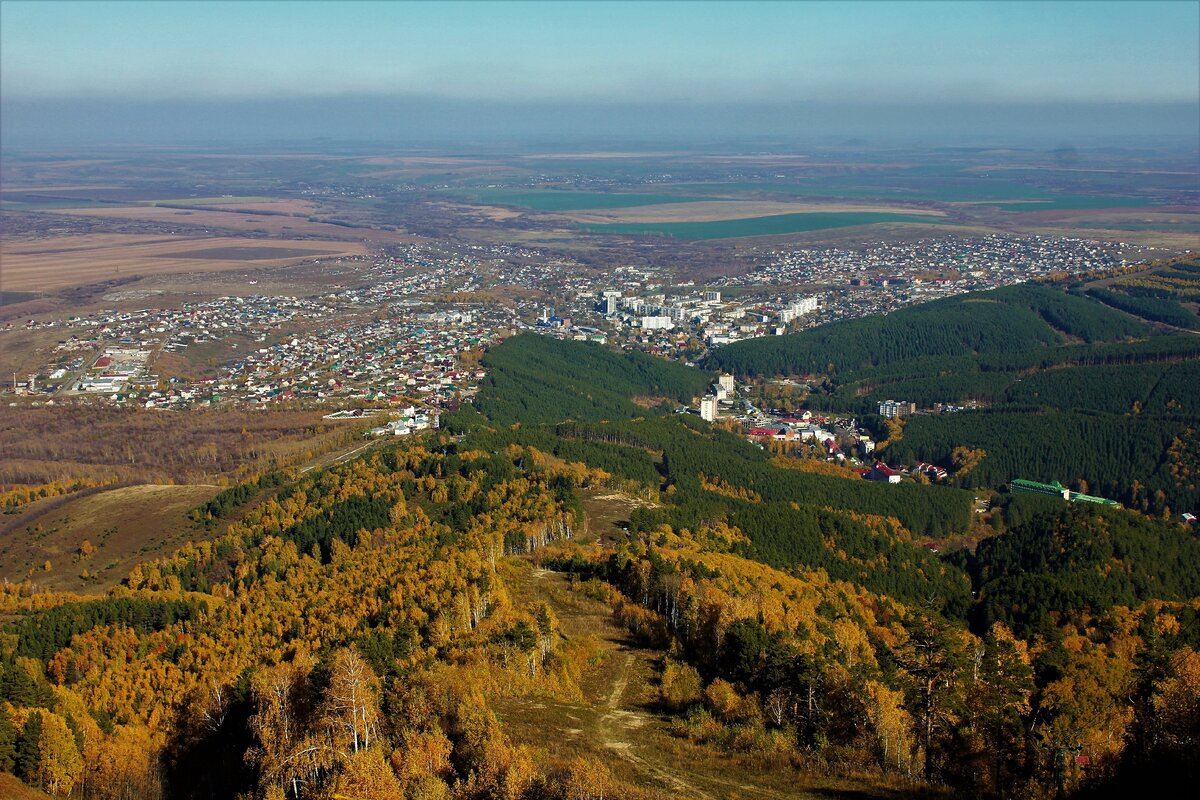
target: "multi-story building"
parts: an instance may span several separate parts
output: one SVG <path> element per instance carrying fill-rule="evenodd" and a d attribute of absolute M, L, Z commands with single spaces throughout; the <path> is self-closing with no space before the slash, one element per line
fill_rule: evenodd
<path fill-rule="evenodd" d="M 878 410 L 879 415 L 888 418 L 893 418 L 906 416 L 915 413 L 916 409 L 916 403 L 905 401 L 894 401 L 889 399 L 879 403 Z"/>

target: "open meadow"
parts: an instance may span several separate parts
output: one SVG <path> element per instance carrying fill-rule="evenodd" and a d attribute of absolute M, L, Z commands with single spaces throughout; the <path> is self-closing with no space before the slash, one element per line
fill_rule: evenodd
<path fill-rule="evenodd" d="M 28 578 L 51 589 L 100 594 L 120 582 L 137 562 L 169 554 L 189 540 L 203 537 L 205 532 L 187 517 L 190 511 L 211 499 L 221 488 L 212 484 L 184 485 L 144 485 L 105 487 L 37 501 L 17 513 L 0 516 L 0 577 L 19 582 Z"/>

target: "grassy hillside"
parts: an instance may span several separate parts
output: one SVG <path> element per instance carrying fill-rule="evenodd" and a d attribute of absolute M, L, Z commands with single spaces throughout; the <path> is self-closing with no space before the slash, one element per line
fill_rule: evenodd
<path fill-rule="evenodd" d="M 210 485 L 139 485 L 96 489 L 74 495 L 43 499 L 0 517 L 0 578 L 18 582 L 32 575 L 40 585 L 67 591 L 101 594 L 119 583 L 134 565 L 149 558 L 167 554 L 190 539 L 202 534 L 187 516 L 190 511 L 218 493 L 218 487 Z"/>

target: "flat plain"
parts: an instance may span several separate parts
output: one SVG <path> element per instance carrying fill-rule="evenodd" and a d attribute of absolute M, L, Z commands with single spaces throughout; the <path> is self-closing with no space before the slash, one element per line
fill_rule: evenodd
<path fill-rule="evenodd" d="M 947 220 L 943 217 L 929 215 L 858 212 L 813 212 L 697 222 L 623 223 L 585 226 L 591 232 L 636 235 L 660 235 L 688 241 L 782 235 L 796 233 L 887 223 L 914 225 L 939 225 Z"/>
<path fill-rule="evenodd" d="M 944 218 L 944 212 L 930 209 L 909 209 L 881 203 L 814 202 L 794 202 L 763 200 L 704 200 L 699 201 L 607 210 L 582 211 L 566 215 L 571 221 L 588 224 L 708 222 L 786 215 L 819 214 L 903 214 Z"/>
<path fill-rule="evenodd" d="M 241 213 L 237 209 L 203 208 L 182 208 L 162 206 L 137 205 L 133 206 L 48 209 L 51 213 L 115 220 L 124 220 L 175 224 L 193 229 L 197 228 L 278 236 L 311 236 L 329 239 L 370 240 L 390 242 L 406 241 L 412 238 L 397 232 L 373 229 L 353 228 L 328 222 L 311 221 L 305 217 L 256 213 Z"/>
<path fill-rule="evenodd" d="M 0 243 L 0 259 L 3 263 L 2 283 L 4 291 L 45 291 L 133 276 L 283 266 L 318 257 L 364 255 L 368 251 L 362 243 L 299 239 L 283 240 L 224 237 L 197 237 L 121 234 L 92 234 L 77 236 L 52 237 L 34 241 Z"/>

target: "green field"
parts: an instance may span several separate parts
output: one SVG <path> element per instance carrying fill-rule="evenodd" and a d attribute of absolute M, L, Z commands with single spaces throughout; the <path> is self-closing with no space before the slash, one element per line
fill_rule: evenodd
<path fill-rule="evenodd" d="M 993 206 L 1001 210 L 1017 212 L 1036 211 L 1079 210 L 1130 208 L 1141 208 L 1155 205 L 1150 199 L 1125 196 L 1056 195 L 1050 195 L 1044 199 L 1026 202 L 998 203 Z M 980 205 L 990 205 L 986 201 Z"/>
<path fill-rule="evenodd" d="M 498 205 L 515 206 L 536 211 L 559 212 L 584 210 L 621 208 L 712 200 L 711 197 L 651 194 L 578 192 L 553 190 L 512 191 L 508 190 L 480 190 L 472 192 L 457 192 L 472 202 L 487 205 Z"/>
<path fill-rule="evenodd" d="M 1093 195 L 1057 194 L 1043 187 L 1008 181 L 970 178 L 882 178 L 866 181 L 860 177 L 850 179 L 832 178 L 818 179 L 811 183 L 759 183 L 745 182 L 680 184 L 675 187 L 681 190 L 706 192 L 719 195 L 736 196 L 769 194 L 827 199 L 871 199 L 895 201 L 965 203 L 988 205 L 1011 211 L 1072 210 L 1143 207 L 1153 205 L 1149 199 L 1120 195 L 1105 196 Z"/>
<path fill-rule="evenodd" d="M 776 235 L 885 223 L 901 223 L 935 225 L 949 224 L 947 218 L 921 215 L 868 212 L 816 212 L 700 222 L 643 223 L 622 223 L 585 226 L 587 230 L 598 233 L 644 235 L 662 235 L 686 241 Z"/>
<path fill-rule="evenodd" d="M 1175 233 L 1193 233 L 1200 234 L 1200 224 L 1192 222 L 1174 222 L 1170 221 L 1154 222 L 1127 222 L 1123 221 L 1081 222 L 1072 221 L 1072 227 L 1082 229 L 1116 230 L 1123 231 L 1161 231 Z"/>

